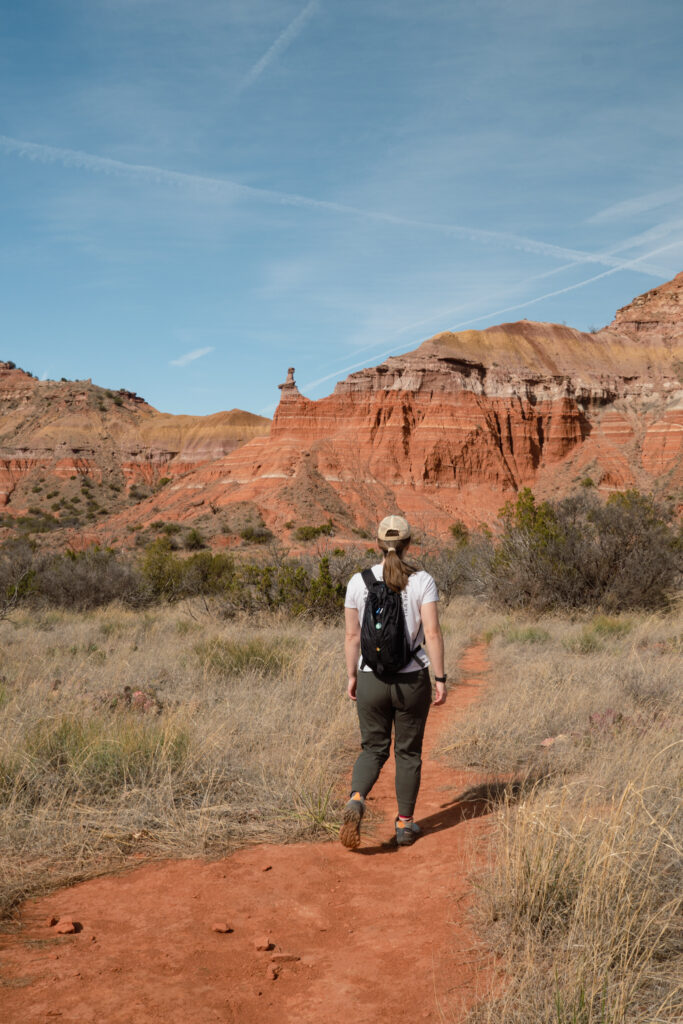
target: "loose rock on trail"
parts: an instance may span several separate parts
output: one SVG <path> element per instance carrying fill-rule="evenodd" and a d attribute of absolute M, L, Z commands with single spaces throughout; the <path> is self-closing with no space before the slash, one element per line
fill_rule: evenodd
<path fill-rule="evenodd" d="M 398 849 L 391 842 L 395 805 L 392 761 L 387 764 L 367 804 L 375 813 L 373 826 L 364 830 L 360 849 L 352 853 L 335 843 L 258 847 L 243 850 L 217 863 L 192 860 L 148 864 L 126 874 L 95 879 L 23 905 L 20 932 L 0 936 L 0 1001 L 3 1021 L 36 1024 L 57 1020 L 70 1024 L 256 1024 L 348 1024 L 403 1024 L 408 1022 L 453 1020 L 482 994 L 490 964 L 467 925 L 466 913 L 471 894 L 466 874 L 478 839 L 483 843 L 487 827 L 484 802 L 461 798 L 479 780 L 470 773 L 456 772 L 429 756 L 447 719 L 460 717 L 477 696 L 488 667 L 483 644 L 469 648 L 461 662 L 462 682 L 451 690 L 446 706 L 431 710 L 427 726 L 421 790 L 416 816 L 425 834 L 413 847 Z M 81 926 L 76 934 L 56 935 L 50 920 L 77 920 Z"/>

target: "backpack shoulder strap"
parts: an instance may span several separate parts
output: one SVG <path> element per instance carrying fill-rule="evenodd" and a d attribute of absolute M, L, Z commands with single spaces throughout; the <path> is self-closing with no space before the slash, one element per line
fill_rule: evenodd
<path fill-rule="evenodd" d="M 361 574 L 363 581 L 365 585 L 368 590 L 375 584 L 379 582 L 376 578 L 371 568 L 366 568 L 368 569 L 363 570 Z"/>

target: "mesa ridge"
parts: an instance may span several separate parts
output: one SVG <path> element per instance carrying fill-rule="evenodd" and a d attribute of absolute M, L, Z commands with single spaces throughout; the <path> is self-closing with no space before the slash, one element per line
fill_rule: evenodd
<path fill-rule="evenodd" d="M 634 487 L 662 496 L 676 494 L 683 483 L 683 273 L 620 309 L 609 326 L 590 334 L 555 324 L 523 321 L 472 331 L 438 333 L 412 351 L 346 377 L 327 397 L 314 401 L 300 394 L 291 367 L 272 421 L 237 410 L 201 417 L 160 414 L 132 392 L 107 392 L 87 382 L 41 382 L 0 362 L 0 499 L 14 515 L 26 509 L 34 479 L 88 477 L 98 482 L 113 481 L 123 497 L 141 483 L 151 492 L 131 508 L 121 499 L 85 531 L 97 542 L 122 541 L 133 523 L 145 525 L 161 519 L 189 524 L 233 507 L 251 509 L 275 535 L 286 538 L 290 523 L 334 521 L 336 535 L 343 541 L 373 527 L 378 512 L 392 505 L 430 535 L 443 536 L 455 518 L 470 526 L 492 522 L 504 501 L 525 485 L 542 497 L 562 497 L 584 480 L 604 491 Z"/>

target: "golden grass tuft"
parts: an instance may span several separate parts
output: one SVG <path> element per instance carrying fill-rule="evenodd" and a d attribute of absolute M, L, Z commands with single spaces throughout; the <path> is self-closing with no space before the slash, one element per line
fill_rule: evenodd
<path fill-rule="evenodd" d="M 22 897 L 122 865 L 130 854 L 173 857 L 222 854 L 247 843 L 266 841 L 285 842 L 334 834 L 338 820 L 342 781 L 357 737 L 354 710 L 345 696 L 342 628 L 287 620 L 233 621 L 228 624 L 175 607 L 139 613 L 114 607 L 86 614 L 50 611 L 0 624 L 0 912 L 7 914 Z"/>
<path fill-rule="evenodd" d="M 594 617 L 570 621 L 554 615 L 540 621 L 500 616 L 490 629 L 493 684 L 482 701 L 444 742 L 444 748 L 458 764 L 476 764 L 493 777 L 518 778 L 523 782 L 518 800 L 506 799 L 496 813 L 490 863 L 475 876 L 478 893 L 475 915 L 482 934 L 499 956 L 502 976 L 468 1019 L 479 1024 L 650 1024 L 682 1020 L 683 910 L 683 824 L 680 813 L 683 755 L 680 667 L 681 615 L 664 616 Z"/>

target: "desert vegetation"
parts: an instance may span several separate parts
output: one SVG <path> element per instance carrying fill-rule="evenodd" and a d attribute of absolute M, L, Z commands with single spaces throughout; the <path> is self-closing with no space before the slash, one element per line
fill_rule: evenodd
<path fill-rule="evenodd" d="M 326 529 L 315 527 L 316 552 L 294 558 L 252 524 L 254 552 L 215 553 L 174 522 L 163 524 L 127 557 L 110 550 L 52 553 L 25 536 L 0 546 L 0 911 L 7 915 L 24 896 L 127 863 L 132 856 L 217 855 L 251 842 L 334 836 L 356 734 L 354 713 L 344 696 L 342 612 L 344 582 L 371 559 L 370 550 L 333 548 Z M 574 497 L 541 503 L 527 490 L 502 509 L 498 531 L 470 530 L 455 522 L 445 549 L 424 543 L 412 555 L 436 576 L 442 595 L 451 676 L 460 650 L 477 635 L 489 644 L 493 683 L 480 704 L 443 741 L 442 756 L 483 776 L 492 800 L 490 863 L 476 874 L 476 927 L 501 966 L 493 989 L 471 1016 L 472 1024 L 656 1024 L 681 1014 L 681 865 L 683 850 L 680 816 L 681 740 L 681 532 L 670 508 L 634 491 L 604 502 L 585 486 Z"/>
<path fill-rule="evenodd" d="M 672 502 L 664 503 L 637 491 L 616 492 L 605 502 L 589 488 L 558 501 L 538 501 L 527 487 L 501 509 L 496 531 L 487 528 L 469 532 L 457 521 L 451 529 L 455 544 L 427 556 L 427 565 L 439 579 L 442 591 L 449 596 L 458 593 L 483 595 L 493 607 L 535 611 L 592 609 L 613 612 L 638 608 L 663 609 L 680 590 L 683 570 L 683 529 Z"/>
<path fill-rule="evenodd" d="M 84 614 L 57 609 L 19 610 L 0 629 L 0 910 L 6 914 L 26 895 L 117 866 L 133 853 L 155 856 L 215 855 L 254 841 L 286 841 L 323 835 L 335 827 L 339 797 L 338 782 L 348 761 L 347 747 L 355 738 L 355 724 L 339 681 L 343 660 L 341 627 L 281 618 L 274 622 L 221 621 L 175 605 L 137 611 L 114 604 Z"/>
<path fill-rule="evenodd" d="M 680 609 L 668 612 L 535 617 L 487 612 L 484 623 L 493 669 L 491 686 L 482 701 L 444 742 L 444 753 L 454 764 L 474 766 L 485 775 L 498 799 L 489 863 L 476 872 L 476 918 L 480 933 L 499 956 L 501 972 L 489 996 L 469 1018 L 472 1023 L 643 1024 L 681 1020 L 683 990 L 680 985 L 683 948 L 681 928 L 683 831 L 680 813 L 683 716 L 680 683 L 683 625 Z"/>

